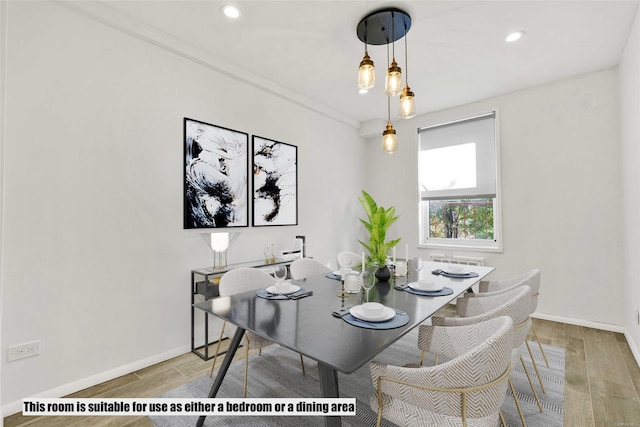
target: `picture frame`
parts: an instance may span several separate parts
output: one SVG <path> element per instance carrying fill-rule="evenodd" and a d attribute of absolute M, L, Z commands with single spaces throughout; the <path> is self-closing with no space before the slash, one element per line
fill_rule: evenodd
<path fill-rule="evenodd" d="M 297 146 L 254 135 L 252 135 L 252 163 L 253 179 L 252 188 L 253 200 L 252 225 L 256 227 L 263 226 L 275 226 L 298 225 L 298 219 Z"/>
<path fill-rule="evenodd" d="M 248 174 L 249 170 L 248 154 L 249 135 L 243 132 L 184 117 L 184 156 L 183 171 L 184 193 L 183 203 L 184 211 L 184 229 L 248 227 L 249 201 Z"/>

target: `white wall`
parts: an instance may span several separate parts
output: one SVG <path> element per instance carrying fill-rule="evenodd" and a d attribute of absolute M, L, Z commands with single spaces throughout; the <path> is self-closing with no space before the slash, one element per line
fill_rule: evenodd
<path fill-rule="evenodd" d="M 4 199 L 2 189 L 4 185 L 3 163 L 5 158 L 4 154 L 5 128 L 5 108 L 4 104 L 6 85 L 6 81 L 5 77 L 6 73 L 6 31 L 7 25 L 6 2 L 0 2 L 0 40 L 0 344 L 2 343 L 2 334 L 1 321 L 3 314 L 3 270 L 1 262 L 3 258 L 3 240 L 2 238 L 4 226 Z M 0 427 L 4 426 L 3 419 L 3 412 L 0 407 Z M 2 389 L 0 386 L 0 402 L 3 401 Z M 0 384 L 2 384 L 2 371 L 0 368 Z M 0 349 L 5 348 L 1 345 Z"/>
<path fill-rule="evenodd" d="M 391 157 L 382 153 L 380 138 L 376 137 L 369 141 L 375 148 L 368 151 L 368 161 L 372 170 L 389 171 L 383 174 L 369 173 L 367 187 L 385 205 L 396 205 L 400 218 L 394 231 L 410 244 L 410 252 L 424 256 L 441 250 L 416 249 L 418 241 L 417 180 L 417 128 L 425 125 L 499 108 L 504 249 L 502 253 L 460 253 L 485 257 L 488 265 L 497 267 L 491 278 L 505 278 L 536 267 L 542 270 L 542 285 L 538 308 L 540 314 L 587 322 L 601 322 L 621 327 L 624 323 L 622 287 L 622 251 L 620 154 L 616 70 L 607 70 L 572 78 L 451 109 L 422 115 L 406 121 L 394 120 L 399 139 L 399 151 Z M 407 172 L 400 174 L 390 172 L 401 169 Z"/>
<path fill-rule="evenodd" d="M 636 12 L 635 20 L 619 66 L 619 87 L 621 118 L 622 196 L 624 217 L 622 222 L 624 241 L 623 240 L 624 270 L 623 280 L 624 286 L 624 321 L 627 331 L 627 338 L 634 352 L 636 359 L 640 361 L 640 326 L 636 318 L 636 310 L 640 310 L 640 288 L 639 284 L 640 270 L 640 229 L 637 222 L 640 217 L 640 157 L 640 83 L 640 13 Z"/>
<path fill-rule="evenodd" d="M 299 165 L 299 226 L 245 228 L 229 252 L 229 263 L 261 258 L 265 242 L 287 247 L 297 234 L 307 235 L 308 253 L 324 262 L 333 261 L 338 250 L 356 249 L 355 232 L 343 218 L 355 218 L 364 172 L 354 159 L 361 158 L 366 147 L 352 127 L 235 80 L 206 67 L 49 2 L 9 2 L 8 7 L 6 122 L 3 164 L 4 232 L 2 236 L 2 393 L 4 416 L 20 409 L 19 399 L 36 395 L 55 397 L 189 350 L 189 270 L 212 265 L 212 255 L 204 235 L 182 229 L 182 205 L 183 117 L 188 117 L 297 145 Z M 7 363 L 6 346 L 41 339 L 41 356 Z"/>

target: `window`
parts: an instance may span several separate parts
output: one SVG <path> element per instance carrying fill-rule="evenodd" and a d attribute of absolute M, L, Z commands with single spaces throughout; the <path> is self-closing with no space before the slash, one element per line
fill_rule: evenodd
<path fill-rule="evenodd" d="M 498 166 L 498 148 L 496 126 L 496 112 L 486 114 L 419 129 L 418 173 L 420 194 L 420 245 L 432 247 L 462 247 L 497 251 L 501 250 L 500 235 L 500 216 Z"/>

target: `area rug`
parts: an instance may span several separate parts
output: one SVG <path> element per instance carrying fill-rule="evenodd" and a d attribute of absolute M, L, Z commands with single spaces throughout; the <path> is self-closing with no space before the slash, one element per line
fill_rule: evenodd
<path fill-rule="evenodd" d="M 248 389 L 247 397 L 274 397 L 308 398 L 321 397 L 317 363 L 305 357 L 306 375 L 302 376 L 298 354 L 275 344 L 262 351 L 262 355 L 250 354 Z M 550 367 L 547 368 L 536 343 L 530 343 L 547 394 L 541 392 L 526 347 L 522 347 L 522 354 L 543 406 L 544 411 L 540 414 L 521 364 L 513 367 L 511 375 L 528 427 L 559 427 L 563 425 L 564 379 L 564 349 L 552 346 L 543 345 Z M 369 407 L 369 399 L 374 390 L 367 364 L 351 375 L 338 374 L 341 397 L 353 397 L 357 399 L 357 416 L 342 418 L 343 426 L 370 427 L 375 425 L 377 416 Z M 208 416 L 204 425 L 210 427 L 227 426 L 290 427 L 320 427 L 324 425 L 323 416 L 297 417 Z M 373 359 L 385 363 L 402 365 L 419 362 L 420 353 L 416 346 L 418 331 L 413 331 Z M 240 360 L 231 364 L 217 397 L 235 398 L 242 397 L 244 362 Z M 201 398 L 207 396 L 213 381 L 206 375 L 159 397 L 174 398 Z M 198 417 L 159 416 L 150 418 L 155 427 L 194 427 Z M 509 391 L 501 410 L 509 426 L 521 426 L 517 409 Z M 382 426 L 391 427 L 395 425 L 384 421 Z M 428 355 L 424 364 L 433 364 Z"/>

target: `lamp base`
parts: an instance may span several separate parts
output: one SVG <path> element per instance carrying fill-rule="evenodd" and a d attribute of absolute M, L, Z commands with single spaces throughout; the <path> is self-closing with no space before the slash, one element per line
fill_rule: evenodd
<path fill-rule="evenodd" d="M 214 251 L 213 264 L 213 268 L 214 270 L 219 269 L 223 269 L 227 267 L 227 252 L 226 250 L 224 251 Z"/>

